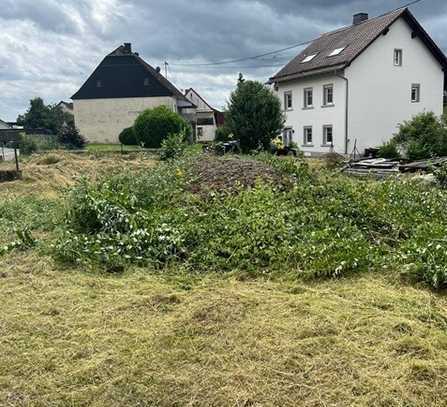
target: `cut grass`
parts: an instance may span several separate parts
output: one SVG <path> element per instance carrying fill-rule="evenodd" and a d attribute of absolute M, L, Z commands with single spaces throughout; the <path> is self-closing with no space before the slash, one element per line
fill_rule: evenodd
<path fill-rule="evenodd" d="M 0 259 L 0 406 L 350 406 L 444 406 L 447 387 L 447 300 L 445 296 L 412 286 L 405 286 L 392 274 L 376 272 L 350 278 L 313 283 L 286 281 L 243 280 L 242 274 L 226 276 L 185 274 L 180 270 L 166 270 L 160 275 L 145 269 L 132 268 L 122 275 L 101 274 L 98 270 L 63 269 L 39 250 L 25 252 L 15 251 Z M 24 166 L 25 181 L 0 184 L 0 199 L 4 218 L 10 220 L 23 214 L 25 222 L 33 225 L 35 236 L 42 240 L 54 233 L 51 228 L 63 188 L 71 185 L 81 175 L 95 178 L 112 170 L 150 167 L 155 163 L 144 156 L 114 156 L 100 158 L 64 154 L 57 163 L 45 164 L 41 157 L 29 159 Z M 0 231 L 0 241 L 7 236 Z"/>
<path fill-rule="evenodd" d="M 164 277 L 134 269 L 121 276 L 102 275 L 74 270 L 58 270 L 48 258 L 34 254 L 15 253 L 4 261 L 0 289 L 2 304 L 0 319 L 0 405 L 152 406 L 226 406 L 230 405 L 289 406 L 347 405 L 366 406 L 442 406 L 447 388 L 447 303 L 445 298 L 411 287 L 396 286 L 382 275 L 366 275 L 360 278 L 313 284 L 259 281 L 241 281 L 212 276 L 196 279 L 179 273 Z"/>

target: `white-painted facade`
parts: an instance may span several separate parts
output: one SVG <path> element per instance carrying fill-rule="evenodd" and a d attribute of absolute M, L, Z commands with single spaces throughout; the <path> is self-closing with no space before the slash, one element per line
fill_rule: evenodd
<path fill-rule="evenodd" d="M 90 99 L 74 100 L 74 107 L 75 125 L 83 136 L 91 143 L 119 143 L 119 135 L 123 129 L 133 126 L 138 115 L 147 109 L 153 108 L 164 105 L 170 108 L 174 111 L 177 111 L 177 102 L 175 98 L 171 97 L 140 97 L 136 98 L 95 99 Z"/>
<path fill-rule="evenodd" d="M 443 107 L 444 73 L 441 65 L 419 37 L 412 38 L 412 30 L 404 19 L 400 18 L 390 26 L 388 33 L 379 37 L 343 71 L 337 73 L 349 80 L 347 132 L 348 139 L 346 149 L 346 81 L 335 74 L 313 76 L 277 83 L 277 91 L 286 115 L 286 127 L 292 130 L 292 139 L 307 154 L 319 154 L 331 151 L 331 145 L 323 143 L 323 130 L 325 126 L 332 126 L 333 150 L 339 153 L 352 153 L 355 145 L 360 153 L 364 153 L 365 148 L 376 147 L 391 139 L 398 130 L 399 124 L 419 113 L 432 111 L 437 115 L 442 115 Z M 333 106 L 323 106 L 323 86 L 333 84 Z M 313 89 L 313 104 L 310 109 L 304 106 L 304 91 L 309 88 Z M 396 49 L 402 50 L 402 66 L 396 66 L 394 62 L 394 53 Z M 412 101 L 412 85 L 418 85 L 420 90 L 419 102 Z M 312 143 L 305 143 L 305 128 L 312 128 Z M 292 95 L 292 106 L 289 110 L 286 105 L 286 95 L 289 91 Z"/>
<path fill-rule="evenodd" d="M 186 98 L 193 103 L 197 107 L 194 109 L 188 109 L 187 113 L 194 113 L 196 118 L 196 124 L 195 128 L 196 134 L 196 140 L 199 142 L 210 142 L 215 140 L 217 125 L 215 118 L 215 114 L 214 110 L 210 107 L 194 89 L 188 89 L 185 94 Z"/>

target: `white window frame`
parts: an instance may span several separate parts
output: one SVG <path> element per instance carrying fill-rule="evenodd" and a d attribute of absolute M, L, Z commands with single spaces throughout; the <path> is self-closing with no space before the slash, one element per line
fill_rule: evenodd
<path fill-rule="evenodd" d="M 327 146 L 333 146 L 334 142 L 334 132 L 333 125 L 329 124 L 325 125 L 323 125 L 323 143 L 322 145 L 326 147 Z M 327 135 L 327 130 L 330 129 L 331 129 L 331 133 L 332 141 L 330 142 L 328 142 Z"/>
<path fill-rule="evenodd" d="M 401 49 L 394 49 L 393 60 L 394 66 L 399 67 L 403 66 L 403 50 Z"/>
<path fill-rule="evenodd" d="M 313 145 L 313 127 L 311 126 L 304 126 L 303 129 L 303 146 L 308 147 L 314 146 Z M 308 137 L 309 135 L 308 133 L 310 129 L 310 133 L 311 139 L 310 142 Z"/>
<path fill-rule="evenodd" d="M 346 46 L 338 48 L 337 48 L 332 51 L 328 56 L 331 57 L 340 55 L 346 48 Z"/>
<path fill-rule="evenodd" d="M 411 102 L 414 103 L 420 103 L 421 99 L 421 85 L 415 83 L 411 85 Z M 413 91 L 416 90 L 416 98 L 413 98 Z"/>
<path fill-rule="evenodd" d="M 325 107 L 330 106 L 334 106 L 334 85 L 332 84 L 328 84 L 323 86 L 323 106 Z M 330 89 L 332 90 L 332 101 L 330 102 L 329 103 L 327 95 L 328 97 L 327 90 Z"/>
<path fill-rule="evenodd" d="M 313 88 L 311 87 L 307 88 L 306 87 L 303 91 L 304 98 L 303 103 L 303 108 L 306 109 L 312 109 L 314 106 L 314 101 Z M 308 104 L 308 96 L 309 92 L 311 94 L 312 102 L 311 104 Z"/>
<path fill-rule="evenodd" d="M 301 62 L 302 63 L 307 63 L 312 61 L 318 54 L 318 53 L 310 55 L 309 55 L 304 58 Z"/>
<path fill-rule="evenodd" d="M 289 145 L 293 142 L 293 138 L 294 132 L 293 127 L 286 127 L 283 132 L 283 142 L 285 146 L 291 146 Z"/>
<path fill-rule="evenodd" d="M 287 111 L 292 111 L 293 109 L 293 94 L 291 90 L 284 92 L 284 110 Z M 288 101 L 290 100 L 290 106 L 289 108 Z M 290 99 L 289 98 L 290 96 Z"/>

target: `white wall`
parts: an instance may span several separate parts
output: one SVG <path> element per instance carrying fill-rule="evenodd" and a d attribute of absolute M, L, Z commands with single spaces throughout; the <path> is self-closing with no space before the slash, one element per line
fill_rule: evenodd
<path fill-rule="evenodd" d="M 345 75 L 349 78 L 350 83 L 349 100 L 349 153 L 351 153 L 356 139 L 359 150 L 362 154 L 365 148 L 378 146 L 387 141 L 398 131 L 398 124 L 423 111 L 432 111 L 438 115 L 442 114 L 443 104 L 443 91 L 444 75 L 440 65 L 419 38 L 411 39 L 412 31 L 404 20 L 400 19 L 392 25 L 388 34 L 380 37 L 346 69 Z M 411 103 L 411 84 L 421 84 L 421 103 Z M 403 49 L 403 65 L 399 67 L 394 65 L 393 55 L 395 49 Z"/>
<path fill-rule="evenodd" d="M 325 76 L 311 77 L 289 82 L 279 83 L 277 92 L 284 110 L 284 93 L 292 90 L 293 106 L 293 110 L 286 111 L 286 127 L 291 127 L 295 132 L 293 136 L 293 140 L 304 153 L 328 153 L 331 149 L 323 144 L 323 125 L 333 125 L 334 150 L 340 153 L 344 153 L 345 138 L 345 115 L 346 85 L 344 80 L 334 75 L 329 75 Z M 329 84 L 333 84 L 334 88 L 334 106 L 330 107 L 323 107 L 323 86 Z M 314 109 L 304 109 L 304 88 L 313 87 L 313 99 Z M 313 130 L 313 146 L 304 146 L 304 126 L 312 126 Z"/>
<path fill-rule="evenodd" d="M 138 115 L 144 110 L 162 105 L 166 105 L 176 111 L 176 100 L 171 97 L 149 97 L 147 98 L 130 98 L 108 99 L 74 100 L 74 109 L 75 123 L 82 135 L 86 137 L 89 142 L 94 143 L 119 143 L 118 137 L 122 130 L 133 125 Z"/>

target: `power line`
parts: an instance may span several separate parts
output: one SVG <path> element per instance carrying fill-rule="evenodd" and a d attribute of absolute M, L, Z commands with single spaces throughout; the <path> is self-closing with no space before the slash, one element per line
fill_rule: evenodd
<path fill-rule="evenodd" d="M 169 64 L 172 66 L 181 66 L 185 67 L 189 66 L 194 67 L 201 67 L 218 66 L 235 63 L 242 62 L 250 60 L 254 60 L 284 52 L 293 49 L 310 44 L 318 39 L 320 37 L 316 38 L 294 44 L 287 47 L 268 52 L 261 54 L 247 57 L 243 57 L 235 59 L 231 59 L 225 60 L 206 63 L 179 63 Z M 406 8 L 424 1 L 425 0 L 414 0 L 399 7 L 395 9 L 389 11 L 381 15 L 388 14 L 401 9 Z"/>

